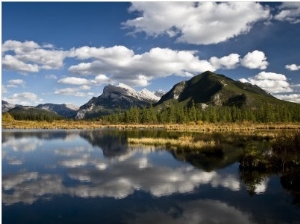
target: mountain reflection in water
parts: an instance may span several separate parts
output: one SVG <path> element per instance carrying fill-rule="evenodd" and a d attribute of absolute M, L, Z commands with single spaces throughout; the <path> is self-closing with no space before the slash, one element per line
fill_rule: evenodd
<path fill-rule="evenodd" d="M 216 156 L 204 152 L 167 150 L 163 147 L 130 146 L 126 143 L 128 137 L 139 137 L 144 136 L 159 137 L 169 135 L 175 137 L 178 133 L 166 133 L 162 131 L 144 132 L 122 132 L 110 130 L 87 131 L 2 131 L 2 189 L 3 223 L 33 223 L 41 223 L 46 216 L 49 222 L 62 223 L 97 223 L 103 219 L 107 223 L 152 223 L 158 220 L 162 223 L 262 223 L 266 220 L 271 223 L 298 223 L 299 207 L 292 205 L 292 196 L 280 186 L 280 179 L 276 176 L 266 176 L 259 181 L 252 181 L 251 189 L 257 196 L 253 198 L 249 192 L 249 182 L 244 173 L 240 175 L 237 163 L 245 145 L 241 146 L 226 144 L 222 147 L 223 153 Z M 270 214 L 280 209 L 280 213 Z M 261 213 L 262 208 L 268 212 Z M 37 209 L 42 212 L 38 214 Z"/>

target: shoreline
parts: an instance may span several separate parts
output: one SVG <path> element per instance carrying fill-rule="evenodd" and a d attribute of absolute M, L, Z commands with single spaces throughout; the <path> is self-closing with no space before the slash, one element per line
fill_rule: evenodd
<path fill-rule="evenodd" d="M 104 124 L 99 121 L 57 121 L 49 122 L 41 121 L 43 122 L 33 121 L 17 121 L 3 122 L 2 120 L 2 129 L 56 129 L 85 129 L 89 130 L 104 129 L 132 130 L 143 129 L 161 129 L 169 131 L 176 131 L 199 132 L 222 131 L 244 131 L 267 130 L 295 130 L 300 129 L 300 123 L 251 123 L 247 122 L 235 123 L 206 123 L 198 124 L 194 123 L 184 124 Z"/>

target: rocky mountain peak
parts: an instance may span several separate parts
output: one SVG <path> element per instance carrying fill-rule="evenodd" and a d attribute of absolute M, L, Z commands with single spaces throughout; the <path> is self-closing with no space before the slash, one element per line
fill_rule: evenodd
<path fill-rule="evenodd" d="M 161 98 L 157 96 L 154 93 L 150 91 L 145 88 L 140 91 L 137 91 L 131 87 L 125 84 L 121 83 L 117 84 L 119 85 L 112 85 L 110 84 L 104 87 L 102 97 L 107 98 L 116 98 L 124 96 L 127 97 L 132 97 L 142 101 L 158 102 L 157 101 Z"/>
<path fill-rule="evenodd" d="M 161 98 L 157 96 L 152 92 L 144 88 L 140 91 L 137 91 L 131 87 L 122 83 L 118 83 L 120 84 L 114 85 L 110 84 L 104 87 L 102 95 L 97 97 L 93 97 L 90 101 L 85 104 L 81 106 L 76 115 L 77 120 L 78 119 L 96 117 L 100 115 L 109 114 L 113 112 L 120 110 L 118 109 L 124 110 L 129 109 L 133 106 L 141 107 L 150 105 L 150 103 L 155 103 Z"/>

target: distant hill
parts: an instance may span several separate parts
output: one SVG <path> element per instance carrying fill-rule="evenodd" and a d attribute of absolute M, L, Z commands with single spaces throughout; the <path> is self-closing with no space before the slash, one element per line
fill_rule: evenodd
<path fill-rule="evenodd" d="M 63 117 L 70 118 L 75 116 L 79 107 L 69 104 L 54 104 L 48 103 L 46 104 L 40 104 L 35 108 L 37 108 L 53 112 Z"/>
<path fill-rule="evenodd" d="M 47 121 L 51 121 L 56 120 L 64 118 L 54 112 L 34 107 L 26 106 L 17 106 L 7 112 L 15 119 L 18 120 L 30 120 Z"/>
<path fill-rule="evenodd" d="M 259 87 L 248 83 L 239 82 L 222 75 L 207 71 L 190 79 L 190 80 L 181 82 L 174 85 L 172 89 L 164 95 L 161 98 L 155 105 L 158 106 L 163 106 L 172 103 L 177 103 L 188 106 L 191 105 L 192 101 L 196 104 L 220 106 L 235 106 L 241 108 L 257 108 L 264 104 L 276 104 L 285 102 L 274 97 Z"/>
<path fill-rule="evenodd" d="M 110 114 L 119 110 L 125 110 L 129 109 L 134 106 L 140 107 L 149 105 L 156 102 L 161 98 L 146 89 L 139 92 L 128 86 L 121 83 L 116 86 L 114 85 L 109 85 L 105 86 L 103 90 L 103 94 L 97 97 L 93 97 L 90 101 L 80 107 L 75 117 L 77 119 L 89 118 L 98 117 L 104 115 Z"/>

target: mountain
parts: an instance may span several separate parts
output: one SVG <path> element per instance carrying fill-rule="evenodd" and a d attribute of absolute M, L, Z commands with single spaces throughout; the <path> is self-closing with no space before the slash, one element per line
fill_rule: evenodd
<path fill-rule="evenodd" d="M 85 104 L 80 107 L 75 117 L 76 119 L 91 118 L 112 113 L 119 110 L 119 109 L 124 110 L 130 109 L 133 106 L 141 107 L 150 105 L 150 103 L 156 103 L 160 98 L 153 93 L 146 89 L 144 89 L 139 92 L 128 86 L 121 83 L 117 85 L 108 85 L 104 87 L 102 95 L 93 98 Z"/>
<path fill-rule="evenodd" d="M 229 78 L 223 75 L 214 73 L 209 71 L 207 71 L 199 75 L 195 76 L 189 80 L 178 83 L 168 92 L 164 95 L 161 98 L 154 106 L 166 106 L 171 103 L 178 103 L 184 105 L 191 105 L 192 101 L 196 104 L 202 104 L 202 106 L 210 105 L 219 106 L 236 106 L 240 108 L 246 107 L 249 108 L 257 108 L 266 103 L 275 104 L 284 102 L 274 97 L 257 86 L 252 84 L 239 82 Z"/>
<path fill-rule="evenodd" d="M 13 104 L 11 104 L 6 101 L 2 100 L 2 113 L 6 112 L 15 107 L 15 105 Z"/>
<path fill-rule="evenodd" d="M 71 104 L 54 104 L 49 103 L 45 104 L 40 104 L 35 108 L 37 108 L 53 112 L 63 117 L 70 118 L 75 116 L 79 107 L 75 106 Z"/>
<path fill-rule="evenodd" d="M 279 100 L 257 86 L 252 84 L 239 82 L 220 74 L 207 71 L 186 81 L 180 82 L 173 86 L 173 88 L 165 94 L 161 91 L 152 92 L 146 89 L 137 91 L 126 85 L 121 83 L 117 85 L 109 85 L 105 86 L 101 95 L 93 98 L 79 108 L 66 104 L 41 104 L 36 107 L 24 107 L 10 104 L 6 101 L 2 101 L 2 112 L 10 111 L 13 117 L 21 115 L 27 117 L 34 117 L 40 119 L 56 117 L 60 119 L 62 117 L 71 117 L 76 119 L 91 118 L 96 118 L 102 115 L 107 115 L 120 110 L 127 110 L 134 106 L 140 107 L 152 105 L 160 111 L 160 108 L 167 107 L 171 104 L 177 104 L 180 106 L 189 106 L 196 104 L 204 108 L 209 105 L 216 106 L 235 106 L 239 108 L 246 108 L 255 109 L 259 108 L 263 105 L 279 105 L 283 107 L 294 104 L 290 102 Z M 38 118 L 36 115 L 40 113 L 42 115 Z M 46 116 L 45 111 L 50 113 Z"/>
<path fill-rule="evenodd" d="M 124 136 L 112 134 L 108 134 L 107 132 L 102 132 L 101 130 L 99 131 L 88 131 L 80 132 L 80 137 L 81 137 L 86 140 L 93 146 L 97 146 L 97 147 L 101 148 L 104 157 L 110 158 L 119 157 L 125 156 L 129 154 L 131 150 L 129 149 L 126 137 Z"/>
<path fill-rule="evenodd" d="M 18 120 L 32 120 L 47 121 L 51 121 L 56 120 L 64 118 L 63 117 L 55 113 L 56 112 L 49 111 L 35 107 L 29 106 L 17 106 L 7 112 L 15 119 Z"/>
<path fill-rule="evenodd" d="M 74 117 L 79 107 L 69 104 L 53 104 L 49 103 L 45 104 L 41 104 L 35 107 L 33 106 L 27 106 L 17 105 L 11 104 L 3 100 L 2 101 L 2 113 L 7 112 L 14 116 L 18 116 L 22 113 L 22 116 L 30 117 L 30 113 L 34 113 L 34 115 L 37 119 L 37 114 L 40 114 L 42 118 L 43 116 L 50 117 L 55 117 L 59 118 L 63 117 L 67 118 Z"/>

